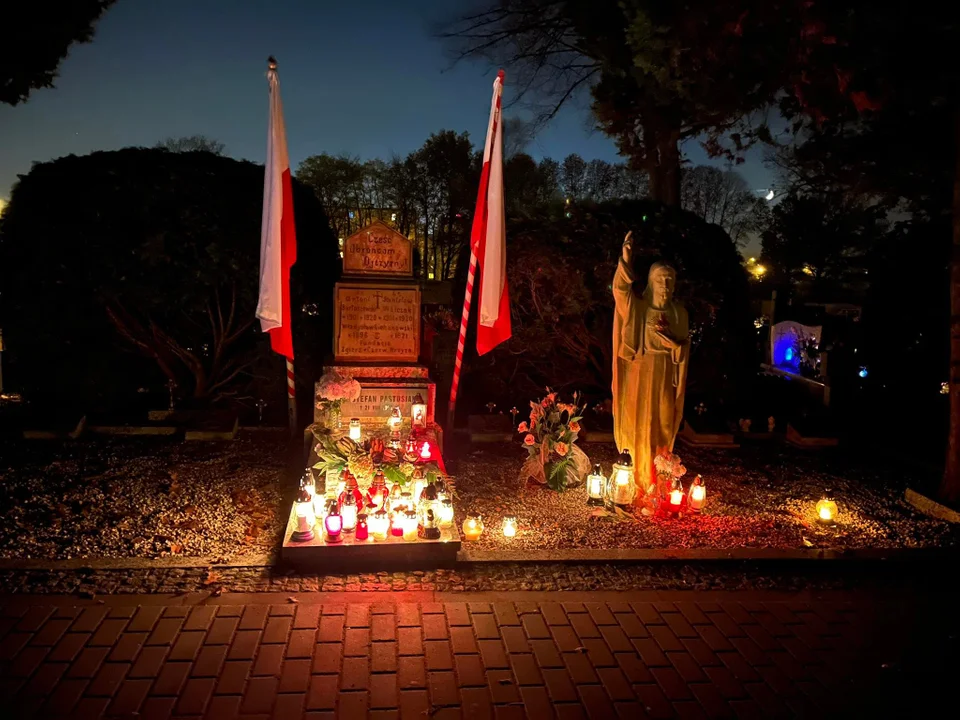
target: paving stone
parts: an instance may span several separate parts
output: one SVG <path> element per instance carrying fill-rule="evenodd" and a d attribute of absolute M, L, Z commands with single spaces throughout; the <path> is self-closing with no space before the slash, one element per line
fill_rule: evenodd
<path fill-rule="evenodd" d="M 569 621 L 561 603 L 541 603 L 540 608 L 541 614 L 548 625 L 568 625 Z"/>
<path fill-rule="evenodd" d="M 543 684 L 543 679 L 537 662 L 534 656 L 530 654 L 510 654 L 509 659 L 517 684 L 521 686 Z"/>
<path fill-rule="evenodd" d="M 424 651 L 423 642 L 421 638 L 421 629 L 418 627 L 400 627 L 398 630 L 398 651 L 401 656 L 408 655 L 423 655 Z"/>
<path fill-rule="evenodd" d="M 606 604 L 602 603 L 585 603 L 585 606 L 595 624 L 599 626 L 606 625 L 616 625 L 617 621 L 612 612 Z"/>
<path fill-rule="evenodd" d="M 508 653 L 526 653 L 531 652 L 531 648 L 529 644 L 524 630 L 520 627 L 509 626 L 500 628 L 503 641 L 506 649 Z"/>
<path fill-rule="evenodd" d="M 674 604 L 684 617 L 686 621 L 692 625 L 709 624 L 710 620 L 705 613 L 701 609 L 697 603 L 682 601 Z"/>
<path fill-rule="evenodd" d="M 692 625 L 686 619 L 681 613 L 666 613 L 662 615 L 666 621 L 667 625 L 675 636 L 679 638 L 697 638 L 698 634 Z"/>
<path fill-rule="evenodd" d="M 177 618 L 184 619 L 189 615 L 190 608 L 182 605 L 169 605 L 164 608 L 163 617 Z"/>
<path fill-rule="evenodd" d="M 589 662 L 596 667 L 609 667 L 616 666 L 615 658 L 604 641 L 600 639 L 584 639 L 583 643 Z"/>
<path fill-rule="evenodd" d="M 215 695 L 211 700 L 208 706 L 206 718 L 215 719 L 233 720 L 239 716 L 240 708 L 242 697 L 238 695 L 230 696 L 219 696 Z"/>
<path fill-rule="evenodd" d="M 610 699 L 614 701 L 622 701 L 633 700 L 635 696 L 631 688 L 631 684 L 619 668 L 597 668 L 596 671 L 602 685 Z"/>
<path fill-rule="evenodd" d="M 470 602 L 468 605 L 471 615 L 484 614 L 489 614 L 493 612 L 492 606 L 488 603 L 484 602 Z"/>
<path fill-rule="evenodd" d="M 90 696 L 112 697 L 123 682 L 129 672 L 130 666 L 125 663 L 106 663 L 100 667 L 87 689 L 86 694 Z M 150 683 L 147 682 L 148 688 Z"/>
<path fill-rule="evenodd" d="M 202 631 L 186 631 L 179 634 L 170 652 L 169 660 L 193 660 L 196 656 L 203 642 L 205 633 Z"/>
<path fill-rule="evenodd" d="M 651 626 L 648 629 L 652 637 L 662 651 L 678 651 L 683 650 L 683 645 L 674 633 L 667 626 Z"/>
<path fill-rule="evenodd" d="M 145 643 L 149 633 L 143 632 L 141 633 L 123 633 L 113 647 L 108 657 L 110 661 L 117 662 L 131 662 L 135 659 Z"/>
<path fill-rule="evenodd" d="M 632 642 L 644 664 L 649 667 L 664 666 L 670 666 L 669 661 L 660 647 L 652 637 L 647 639 L 634 639 Z"/>
<path fill-rule="evenodd" d="M 653 667 L 651 672 L 666 697 L 672 701 L 687 699 L 691 697 L 686 684 L 675 669 L 671 667 Z"/>
<path fill-rule="evenodd" d="M 344 718 L 366 718 L 369 706 L 369 694 L 365 691 L 357 692 L 340 692 L 338 700 L 338 714 Z"/>
<path fill-rule="evenodd" d="M 370 681 L 370 708 L 375 709 L 389 709 L 398 708 L 399 703 L 398 690 L 398 679 L 395 673 L 372 674 Z"/>
<path fill-rule="evenodd" d="M 464 627 L 459 626 L 450 628 L 450 635 L 452 650 L 454 654 L 462 654 L 479 653 L 472 627 Z"/>
<path fill-rule="evenodd" d="M 292 720 L 296 718 L 302 718 L 306 697 L 306 693 L 280 693 L 276 698 L 273 711 L 272 720 Z"/>
<path fill-rule="evenodd" d="M 301 603 L 297 605 L 293 626 L 296 629 L 315 629 L 318 627 L 321 607 L 319 604 L 311 603 Z"/>
<path fill-rule="evenodd" d="M 356 657 L 344 658 L 341 674 L 341 684 L 340 686 L 342 690 L 365 690 L 369 688 L 370 672 L 370 664 L 368 658 Z"/>
<path fill-rule="evenodd" d="M 373 672 L 396 672 L 398 666 L 397 659 L 397 644 L 394 642 L 378 642 L 371 645 L 371 668 Z"/>
<path fill-rule="evenodd" d="M 26 678 L 33 674 L 33 673 L 50 652 L 50 647 L 37 647 L 27 646 L 16 657 L 9 672 L 14 677 Z"/>
<path fill-rule="evenodd" d="M 421 718 L 430 717 L 431 710 L 428 695 L 426 690 L 403 690 L 399 693 L 400 699 L 400 717 L 404 719 L 409 718 Z"/>
<path fill-rule="evenodd" d="M 564 667 L 563 661 L 560 653 L 555 644 L 552 640 L 531 640 L 530 644 L 538 665 L 542 668 L 557 668 Z"/>
<path fill-rule="evenodd" d="M 370 605 L 353 603 L 347 606 L 346 619 L 346 626 L 349 628 L 369 628 L 371 621 Z"/>
<path fill-rule="evenodd" d="M 565 653 L 563 656 L 564 663 L 574 684 L 595 684 L 599 682 L 598 677 L 586 654 L 576 653 Z"/>
<path fill-rule="evenodd" d="M 409 603 L 402 603 L 397 605 L 396 612 L 397 623 L 398 627 L 414 627 L 420 625 L 420 609 L 418 605 Z"/>
<path fill-rule="evenodd" d="M 478 644 L 480 648 L 481 658 L 486 669 L 505 669 L 509 667 L 506 654 L 500 640 L 478 640 Z"/>
<path fill-rule="evenodd" d="M 182 629 L 186 631 L 201 630 L 207 630 L 210 626 L 216 614 L 217 606 L 212 605 L 202 606 L 192 607 Z"/>
<path fill-rule="evenodd" d="M 453 666 L 453 661 L 450 643 L 446 641 L 428 641 L 424 643 L 425 647 L 425 652 L 426 666 L 428 670 L 452 670 Z"/>
<path fill-rule="evenodd" d="M 654 684 L 640 684 L 633 686 L 634 691 L 648 716 L 652 718 L 663 719 L 675 718 L 674 710 L 672 705 L 658 685 Z"/>
<path fill-rule="evenodd" d="M 151 632 L 164 611 L 162 606 L 140 606 L 133 618 L 129 623 L 126 629 L 129 632 Z"/>
<path fill-rule="evenodd" d="M 500 631 L 494 615 L 475 615 L 472 616 L 472 623 L 474 628 L 475 634 L 478 639 L 498 639 L 500 636 Z"/>
<path fill-rule="evenodd" d="M 148 645 L 171 645 L 177 637 L 183 623 L 183 618 L 162 618 L 156 624 L 146 643 Z"/>
<path fill-rule="evenodd" d="M 101 668 L 109 653 L 109 649 L 105 648 L 84 648 L 78 655 L 76 659 L 70 666 L 66 676 L 73 678 L 89 678 L 94 677 L 99 673 Z M 129 669 L 129 664 L 123 663 L 122 667 Z M 118 663 L 116 667 L 121 667 Z"/>
<path fill-rule="evenodd" d="M 759 676 L 753 666 L 748 663 L 738 652 L 725 652 L 723 653 L 718 653 L 718 656 L 726 667 L 733 673 L 736 678 L 742 682 L 754 682 L 759 680 Z"/>
<path fill-rule="evenodd" d="M 235 634 L 228 653 L 228 660 L 252 660 L 255 656 L 258 647 L 260 643 L 260 639 L 262 632 L 258 630 L 238 630 Z"/>
<path fill-rule="evenodd" d="M 249 678 L 252 666 L 252 661 L 227 661 L 224 665 L 220 674 L 215 690 L 215 694 L 222 694 L 239 695 L 243 693 L 248 678 Z"/>
<path fill-rule="evenodd" d="M 486 682 L 486 672 L 481 659 L 478 655 L 464 655 L 454 657 L 457 678 L 460 686 L 465 687 L 483 686 Z"/>
<path fill-rule="evenodd" d="M 444 606 L 447 622 L 450 627 L 459 626 L 470 626 L 470 617 L 466 603 L 450 602 L 446 602 Z"/>
<path fill-rule="evenodd" d="M 728 667 L 725 666 L 721 667 L 710 667 L 704 668 L 704 672 L 708 677 L 711 683 L 724 698 L 729 699 L 744 698 L 746 694 L 742 684 Z"/>
<path fill-rule="evenodd" d="M 150 680 L 126 680 L 122 684 L 109 707 L 108 714 L 115 716 L 135 716 L 143 703 L 151 686 Z"/>
<path fill-rule="evenodd" d="M 546 688 L 542 687 L 524 686 L 519 689 L 525 713 L 528 718 L 533 718 L 537 720 L 551 720 L 555 715 L 552 702 Z"/>
<path fill-rule="evenodd" d="M 345 656 L 369 656 L 371 644 L 371 634 L 369 628 L 348 628 L 345 632 L 345 638 L 343 650 Z"/>
<path fill-rule="evenodd" d="M 216 678 L 221 670 L 226 658 L 227 650 L 226 646 L 204 646 L 200 651 L 191 669 L 191 675 L 198 678 L 207 677 Z"/>
<path fill-rule="evenodd" d="M 516 626 L 520 625 L 520 619 L 513 604 L 514 603 L 498 602 L 493 605 L 494 611 L 498 625 L 503 626 Z"/>
<path fill-rule="evenodd" d="M 396 639 L 396 619 L 394 614 L 377 614 L 372 616 L 371 625 L 371 636 L 373 641 L 384 641 Z"/>
<path fill-rule="evenodd" d="M 606 625 L 599 628 L 604 641 L 611 651 L 616 652 L 626 652 L 633 651 L 634 648 L 627 635 L 618 625 Z"/>
<path fill-rule="evenodd" d="M 430 700 L 433 708 L 459 705 L 459 694 L 457 681 L 453 672 L 428 672 L 427 685 Z"/>
<path fill-rule="evenodd" d="M 596 686 L 582 685 L 577 687 L 578 693 L 585 711 L 588 717 L 598 720 L 606 720 L 614 715 L 614 709 L 610 700 L 602 687 Z"/>
<path fill-rule="evenodd" d="M 654 679 L 648 668 L 643 662 L 638 654 L 634 652 L 632 653 L 616 653 L 615 656 L 618 666 L 631 684 L 644 683 L 653 683 Z"/>
<path fill-rule="evenodd" d="M 202 715 L 212 697 L 216 682 L 214 678 L 193 678 L 188 680 L 178 699 L 176 706 L 177 713 L 181 715 Z"/>
<path fill-rule="evenodd" d="M 568 673 L 565 669 L 544 669 L 543 672 L 544 681 L 550 697 L 554 703 L 565 702 L 574 702 L 578 700 L 576 689 Z"/>
<path fill-rule="evenodd" d="M 39 631 L 47 620 L 52 616 L 54 610 L 52 607 L 43 605 L 35 605 L 28 608 L 26 612 L 21 616 L 19 621 L 16 626 L 17 632 L 35 633 Z M 107 614 L 105 610 L 98 608 L 85 608 L 84 613 L 95 610 L 100 619 Z M 78 632 L 82 631 L 91 632 L 96 628 L 96 622 L 93 627 L 85 628 L 77 628 Z M 85 624 L 89 625 L 89 621 Z"/>
<path fill-rule="evenodd" d="M 485 688 L 460 688 L 462 717 L 466 720 L 477 720 L 490 718 L 492 715 L 492 709 L 491 702 L 488 690 Z"/>
<path fill-rule="evenodd" d="M 261 641 L 263 644 L 286 643 L 292 624 L 292 617 L 279 616 L 281 617 L 269 617 Z"/>
<path fill-rule="evenodd" d="M 346 604 L 342 603 L 324 603 L 322 606 L 322 612 L 323 616 L 337 616 L 335 615 L 343 616 L 346 612 Z"/>
<path fill-rule="evenodd" d="M 88 607 L 83 609 L 79 616 L 74 622 L 71 628 L 72 632 L 94 632 L 106 617 L 108 610 L 104 607 Z M 17 627 L 22 630 L 28 629 L 22 626 L 29 619 L 34 608 L 31 609 Z M 52 608 L 48 607 L 38 608 L 38 613 L 41 609 L 43 614 L 47 616 L 52 613 Z"/>
<path fill-rule="evenodd" d="M 449 638 L 445 615 L 425 614 L 422 620 L 423 636 L 425 640 L 445 640 Z"/>
<path fill-rule="evenodd" d="M 688 687 L 702 707 L 706 715 L 711 718 L 733 718 L 733 711 L 721 692 L 717 687 L 710 683 L 693 683 Z"/>
<path fill-rule="evenodd" d="M 342 656 L 342 646 L 338 643 L 322 643 L 316 645 L 314 649 L 313 662 L 313 674 L 339 674 L 341 668 Z"/>
<path fill-rule="evenodd" d="M 338 678 L 335 676 L 323 675 L 315 675 L 311 678 L 310 686 L 307 696 L 305 706 L 306 710 L 334 710 L 336 706 L 336 702 L 338 693 Z"/>
<path fill-rule="evenodd" d="M 316 629 L 295 629 L 291 631 L 286 648 L 286 656 L 288 659 L 297 658 L 312 658 L 314 648 L 316 641 Z"/>
<path fill-rule="evenodd" d="M 398 661 L 398 669 L 397 673 L 400 691 L 416 688 L 421 688 L 426 687 L 426 668 L 424 658 L 419 656 L 412 656 L 410 657 L 400 657 Z"/>
<path fill-rule="evenodd" d="M 577 652 L 578 648 L 582 647 L 580 639 L 571 627 L 561 626 L 554 626 L 550 628 L 557 648 L 562 652 Z"/>
<path fill-rule="evenodd" d="M 248 681 L 241 705 L 241 714 L 269 713 L 272 709 L 275 700 L 279 683 L 278 677 L 255 677 Z"/>
<path fill-rule="evenodd" d="M 519 703 L 520 699 L 519 693 L 511 672 L 506 670 L 492 670 L 487 672 L 487 686 L 492 702 L 496 704 Z"/>
<path fill-rule="evenodd" d="M 636 602 L 631 604 L 635 613 L 644 625 L 651 625 L 662 624 L 665 622 L 652 603 L 646 602 Z"/>
<path fill-rule="evenodd" d="M 601 638 L 598 628 L 593 622 L 590 616 L 585 614 L 572 614 L 568 616 L 571 624 L 576 634 L 580 639 L 595 638 Z"/>
<path fill-rule="evenodd" d="M 321 617 L 318 638 L 319 642 L 341 642 L 343 638 L 345 618 L 341 615 L 329 616 L 325 615 Z"/>
<path fill-rule="evenodd" d="M 68 678 L 60 680 L 44 704 L 44 713 L 53 717 L 69 717 L 74 708 L 81 698 L 90 681 L 86 679 L 79 678 L 75 679 Z"/>
<path fill-rule="evenodd" d="M 229 617 L 217 617 L 213 621 L 209 630 L 205 638 L 204 643 L 210 645 L 227 645 L 231 643 L 238 625 L 238 619 Z"/>
<path fill-rule="evenodd" d="M 252 604 L 245 606 L 241 617 L 239 627 L 240 630 L 263 630 L 267 618 L 269 607 L 265 605 L 260 605 Z"/>
<path fill-rule="evenodd" d="M 67 618 L 62 618 L 58 619 L 54 618 L 46 621 L 40 630 L 29 641 L 31 645 L 52 647 L 56 645 L 72 623 L 71 619 Z"/>
<path fill-rule="evenodd" d="M 168 662 L 163 664 L 151 691 L 151 695 L 178 695 L 180 691 L 187 679 L 190 671 L 190 662 Z"/>
<path fill-rule="evenodd" d="M 285 648 L 280 645 L 261 645 L 258 650 L 256 656 L 256 660 L 253 667 L 252 675 L 257 676 L 280 676 Z"/>

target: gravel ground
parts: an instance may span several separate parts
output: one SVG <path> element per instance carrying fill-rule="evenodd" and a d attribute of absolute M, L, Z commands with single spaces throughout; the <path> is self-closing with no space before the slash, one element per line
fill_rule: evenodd
<path fill-rule="evenodd" d="M 960 545 L 960 527 L 917 513 L 903 498 L 907 478 L 888 467 L 864 465 L 864 457 L 851 458 L 839 453 L 813 454 L 778 445 L 744 447 L 738 450 L 692 449 L 678 444 L 677 450 L 688 470 L 686 481 L 701 473 L 708 493 L 702 514 L 671 518 L 618 519 L 591 517 L 584 485 L 559 493 L 537 485 L 522 486 L 516 478 L 525 454 L 520 446 L 475 450 L 456 464 L 458 523 L 469 513 L 483 516 L 485 532 L 472 546 L 480 550 L 538 550 L 588 548 L 812 548 L 907 548 Z M 825 526 L 817 522 L 815 503 L 826 493 L 838 503 L 839 512 L 836 525 Z M 612 445 L 584 445 L 585 451 L 609 473 L 616 454 Z M 503 515 L 516 515 L 520 530 L 514 539 L 505 539 L 501 531 Z"/>
<path fill-rule="evenodd" d="M 227 443 L 185 442 L 150 438 L 90 440 L 63 443 L 21 442 L 0 448 L 0 558 L 31 559 L 200 557 L 229 559 L 236 556 L 274 551 L 286 517 L 281 507 L 281 477 L 289 450 L 285 434 L 254 434 Z"/>

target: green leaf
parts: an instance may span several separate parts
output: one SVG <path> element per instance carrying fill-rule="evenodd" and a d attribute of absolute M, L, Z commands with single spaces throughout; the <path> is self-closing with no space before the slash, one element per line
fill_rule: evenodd
<path fill-rule="evenodd" d="M 431 470 L 426 473 L 425 480 L 426 478 L 427 482 L 432 484 L 436 482 L 438 478 L 437 471 Z"/>
<path fill-rule="evenodd" d="M 408 483 L 408 479 L 396 466 L 390 465 L 381 467 L 385 477 L 393 483 L 402 485 L 403 486 Z"/>

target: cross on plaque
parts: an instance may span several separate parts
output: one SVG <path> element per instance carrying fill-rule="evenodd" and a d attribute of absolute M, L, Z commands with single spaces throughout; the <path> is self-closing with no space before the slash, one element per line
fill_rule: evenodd
<path fill-rule="evenodd" d="M 378 290 L 373 295 L 376 300 L 376 305 L 375 309 L 379 311 L 379 305 L 380 299 L 384 297 L 384 295 Z"/>

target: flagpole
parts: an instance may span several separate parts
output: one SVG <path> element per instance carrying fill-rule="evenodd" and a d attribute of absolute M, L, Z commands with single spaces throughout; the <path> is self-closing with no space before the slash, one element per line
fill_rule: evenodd
<path fill-rule="evenodd" d="M 471 249 L 470 258 L 459 337 L 448 407 L 448 424 L 451 431 L 454 427 L 456 402 L 470 312 L 477 265 L 476 245 L 471 241 Z"/>
<path fill-rule="evenodd" d="M 293 361 L 286 357 L 287 398 L 288 410 L 288 418 L 291 435 L 295 437 L 297 433 L 298 422 L 297 419 L 297 406 L 295 388 L 295 378 Z"/>

